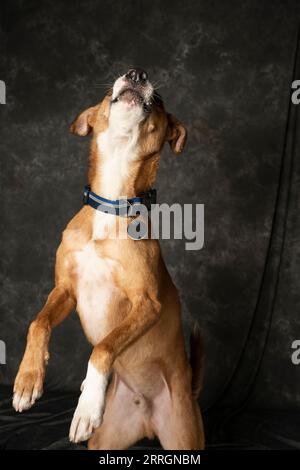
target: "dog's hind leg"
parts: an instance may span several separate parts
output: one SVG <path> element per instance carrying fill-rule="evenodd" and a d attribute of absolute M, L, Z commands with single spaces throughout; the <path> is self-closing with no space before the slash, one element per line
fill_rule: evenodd
<path fill-rule="evenodd" d="M 195 398 L 193 397 L 190 382 L 190 378 L 183 372 L 176 375 L 172 381 L 170 389 L 170 394 L 165 390 L 153 400 L 152 409 L 152 422 L 154 431 L 164 449 L 169 450 L 200 450 L 204 448 L 204 435 L 202 419 L 199 407 Z"/>
<path fill-rule="evenodd" d="M 97 428 L 88 442 L 88 448 L 95 450 L 107 449 L 114 450 L 121 450 L 126 449 L 144 437 L 153 438 L 154 436 L 149 428 L 148 419 L 150 411 L 149 405 L 145 398 L 136 394 L 120 379 L 115 374 L 113 380 L 109 387 L 107 395 L 105 411 L 102 425 Z"/>
<path fill-rule="evenodd" d="M 45 305 L 36 318 L 31 324 L 28 332 L 26 349 L 15 380 L 13 404 L 15 410 L 21 412 L 31 407 L 38 398 L 42 395 L 43 389 L 43 383 L 45 372 L 45 366 L 49 356 L 48 349 L 48 345 L 52 328 L 59 324 L 75 307 L 75 302 L 64 288 L 56 286 L 50 294 Z"/>

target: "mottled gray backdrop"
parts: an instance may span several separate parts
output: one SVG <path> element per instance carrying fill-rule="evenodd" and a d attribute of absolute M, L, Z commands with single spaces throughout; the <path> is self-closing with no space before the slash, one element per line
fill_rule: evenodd
<path fill-rule="evenodd" d="M 166 147 L 162 157 L 157 187 L 160 202 L 205 203 L 205 247 L 200 252 L 185 251 L 183 241 L 163 241 L 162 246 L 168 266 L 181 293 L 187 332 L 194 320 L 198 320 L 203 331 L 206 355 L 206 378 L 202 402 L 206 408 L 224 397 L 232 405 L 251 384 L 251 401 L 259 407 L 289 407 L 300 403 L 300 368 L 291 364 L 291 341 L 300 339 L 299 226 L 299 196 L 295 184 L 299 183 L 299 163 L 294 162 L 293 177 L 281 178 L 287 153 L 295 150 L 296 144 L 287 145 L 286 133 L 299 18 L 295 1 L 207 1 L 203 0 L 143 1 L 92 0 L 65 2 L 28 0 L 7 2 L 2 8 L 0 42 L 0 76 L 7 84 L 7 104 L 0 106 L 1 128 L 1 301 L 0 338 L 7 343 L 7 366 L 0 365 L 1 381 L 9 385 L 15 376 L 24 348 L 27 327 L 42 306 L 52 286 L 55 252 L 65 225 L 81 206 L 81 192 L 86 179 L 89 139 L 79 139 L 69 134 L 69 124 L 77 113 L 100 100 L 107 85 L 134 64 L 145 68 L 165 99 L 166 107 L 186 124 L 189 132 L 188 145 L 183 155 L 175 158 Z M 82 333 L 77 316 L 73 314 L 53 334 L 47 380 L 48 389 L 77 389 L 83 377 L 90 348 Z M 280 197 L 288 197 L 288 203 L 281 202 L 282 213 L 274 230 Z"/>

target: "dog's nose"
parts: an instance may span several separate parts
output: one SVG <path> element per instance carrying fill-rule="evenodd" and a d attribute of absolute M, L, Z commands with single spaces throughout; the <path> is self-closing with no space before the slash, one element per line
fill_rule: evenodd
<path fill-rule="evenodd" d="M 127 72 L 126 77 L 127 78 L 134 82 L 138 83 L 139 82 L 145 82 L 148 78 L 148 74 L 143 70 L 139 68 L 133 68 L 135 69 L 131 69 Z"/>

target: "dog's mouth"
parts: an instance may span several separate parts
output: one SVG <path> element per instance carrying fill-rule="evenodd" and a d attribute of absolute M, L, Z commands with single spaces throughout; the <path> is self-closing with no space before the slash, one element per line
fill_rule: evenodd
<path fill-rule="evenodd" d="M 120 77 L 115 81 L 112 92 L 112 104 L 117 103 L 121 103 L 128 109 L 142 107 L 145 112 L 149 112 L 151 109 L 151 105 L 154 91 L 152 86 L 148 79 L 146 72 L 140 69 L 131 69 L 124 75 Z"/>
<path fill-rule="evenodd" d="M 113 103 L 118 102 L 123 102 L 129 105 L 129 106 L 133 106 L 145 103 L 144 99 L 141 93 L 137 90 L 133 88 L 129 87 L 124 87 L 119 93 L 112 101 Z"/>

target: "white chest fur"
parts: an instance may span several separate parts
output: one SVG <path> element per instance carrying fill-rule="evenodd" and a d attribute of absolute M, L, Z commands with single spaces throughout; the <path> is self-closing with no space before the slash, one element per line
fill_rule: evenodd
<path fill-rule="evenodd" d="M 114 272 L 122 268 L 116 261 L 99 256 L 95 247 L 95 240 L 106 239 L 109 234 L 118 232 L 113 230 L 116 224 L 116 216 L 97 211 L 94 212 L 92 240 L 80 251 L 76 255 L 77 287 L 77 309 L 86 335 L 92 344 L 96 344 L 110 331 L 109 314 L 111 309 L 118 310 L 118 305 L 124 298 L 124 294 L 119 290 L 114 281 Z M 100 179 L 99 183 L 99 194 L 109 199 L 118 199 L 122 197 L 127 197 L 126 190 L 130 176 L 130 167 L 138 153 L 139 123 L 145 118 L 139 106 L 129 112 L 117 103 L 111 109 L 108 129 L 99 135 L 97 140 L 98 152 L 97 170 Z"/>
<path fill-rule="evenodd" d="M 99 256 L 95 248 L 94 242 L 90 241 L 84 248 L 76 254 L 77 272 L 77 310 L 79 314 L 83 328 L 88 339 L 94 345 L 98 343 L 108 332 L 110 326 L 108 322 L 109 314 L 110 309 L 120 296 L 120 292 L 114 282 L 113 275 L 114 271 L 120 268 L 117 262 L 108 258 L 103 258 Z"/>
<path fill-rule="evenodd" d="M 100 191 L 100 195 L 109 199 L 127 198 L 126 190 L 130 176 L 130 168 L 136 157 L 138 149 L 139 125 L 144 116 L 139 109 L 124 113 L 122 108 L 115 104 L 111 112 L 109 126 L 107 130 L 98 136 L 97 143 L 99 153 L 97 165 L 99 166 L 100 183 L 99 187 Z M 115 216 L 95 211 L 93 226 L 93 239 L 105 239 L 116 221 Z"/>

